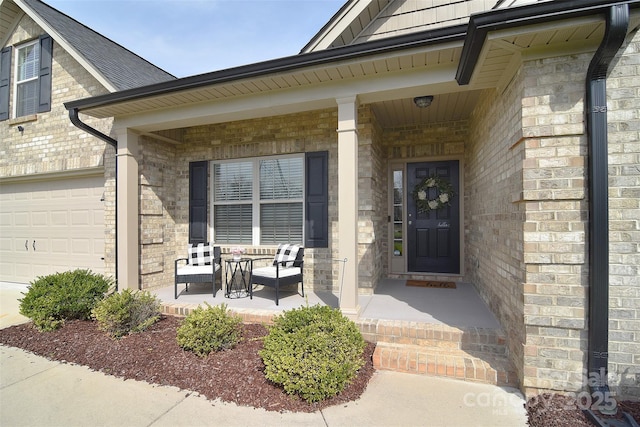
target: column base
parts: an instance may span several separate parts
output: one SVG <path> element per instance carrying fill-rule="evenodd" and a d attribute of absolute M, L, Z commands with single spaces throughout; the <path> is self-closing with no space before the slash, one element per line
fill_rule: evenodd
<path fill-rule="evenodd" d="M 352 320 L 355 320 L 359 318 L 361 310 L 361 306 L 357 305 L 356 307 L 340 307 L 340 310 L 344 316 Z"/>

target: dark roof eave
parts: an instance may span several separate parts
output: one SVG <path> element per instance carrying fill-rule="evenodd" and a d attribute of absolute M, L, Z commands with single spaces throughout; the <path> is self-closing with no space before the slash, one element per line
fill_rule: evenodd
<path fill-rule="evenodd" d="M 242 79 L 251 78 L 313 66 L 325 64 L 388 52 L 449 42 L 465 40 L 467 25 L 458 25 L 450 27 L 420 32 L 358 44 L 338 47 L 315 52 L 305 53 L 227 69 L 173 80 L 68 102 L 64 104 L 67 110 L 75 109 L 79 111 L 107 106 L 114 104 L 208 86 Z"/>
<path fill-rule="evenodd" d="M 568 0 L 559 2 L 545 2 L 514 8 L 492 10 L 474 15 L 470 17 L 467 34 L 463 48 L 461 59 L 456 75 L 456 81 L 461 85 L 468 85 L 472 75 L 489 31 L 539 23 L 603 13 L 613 5 L 620 4 L 628 4 L 632 7 L 640 7 L 640 0 Z"/>

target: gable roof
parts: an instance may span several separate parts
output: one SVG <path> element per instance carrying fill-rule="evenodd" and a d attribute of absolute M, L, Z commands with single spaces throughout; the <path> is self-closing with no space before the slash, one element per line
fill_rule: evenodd
<path fill-rule="evenodd" d="M 300 53 L 307 53 L 320 50 L 352 44 L 354 40 L 393 0 L 348 0 L 304 47 L 302 48 Z"/>
<path fill-rule="evenodd" d="M 87 70 L 111 92 L 119 91 L 176 79 L 176 77 L 156 66 L 120 45 L 98 33 L 65 14 L 39 0 L 5 0 L 0 3 L 0 40 L 6 40 L 24 12 L 32 19 Z"/>
<path fill-rule="evenodd" d="M 128 127 L 141 132 L 150 132 L 326 108 L 335 108 L 337 99 L 357 95 L 359 104 L 371 104 L 374 112 L 385 126 L 467 118 L 482 90 L 492 88 L 503 89 L 516 71 L 521 56 L 534 52 L 554 55 L 594 51 L 604 32 L 604 14 L 613 4 L 625 3 L 632 9 L 630 31 L 640 25 L 640 0 L 568 0 L 539 2 L 512 8 L 500 8 L 473 15 L 468 25 L 457 25 L 331 48 L 180 79 L 144 87 L 67 102 L 65 106 L 68 110 L 98 118 L 115 117 Z M 414 109 L 412 99 L 418 94 L 437 95 L 438 109 Z"/>
<path fill-rule="evenodd" d="M 305 53 L 345 45 L 354 44 L 412 33 L 463 24 L 467 24 L 471 15 L 490 10 L 516 7 L 538 2 L 547 2 L 552 0 L 451 0 L 429 1 L 405 0 L 349 0 L 342 7 L 316 35 L 302 48 L 301 53 Z"/>

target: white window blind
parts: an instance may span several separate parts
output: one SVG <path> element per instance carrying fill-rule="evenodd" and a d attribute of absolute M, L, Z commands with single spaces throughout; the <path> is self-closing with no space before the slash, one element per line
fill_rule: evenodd
<path fill-rule="evenodd" d="M 229 201 L 251 201 L 253 192 L 252 166 L 252 162 L 237 162 L 233 163 L 222 163 L 214 165 L 214 199 L 216 202 Z"/>
<path fill-rule="evenodd" d="M 17 56 L 18 60 L 16 66 L 16 117 L 37 113 L 38 101 L 38 82 L 40 55 L 40 48 L 38 43 L 31 43 L 31 44 L 18 48 Z"/>
<path fill-rule="evenodd" d="M 219 243 L 241 243 L 252 244 L 252 204 L 242 204 L 240 205 L 219 205 L 214 207 L 214 220 L 215 240 Z"/>
<path fill-rule="evenodd" d="M 301 199 L 303 192 L 303 183 L 304 178 L 303 169 L 303 163 L 300 158 L 285 158 L 281 159 L 260 160 L 260 200 L 266 200 L 289 199 Z"/>
<path fill-rule="evenodd" d="M 252 201 L 253 197 L 252 162 L 235 162 L 231 163 L 214 164 L 214 229 L 216 242 L 223 243 L 252 243 Z"/>
<path fill-rule="evenodd" d="M 302 232 L 303 226 L 302 211 L 303 203 L 294 203 L 262 204 L 260 214 L 261 243 L 266 244 L 275 244 L 287 242 L 297 243 L 302 242 Z"/>
<path fill-rule="evenodd" d="M 215 241 L 222 243 L 268 244 L 291 243 L 303 243 L 303 233 L 304 158 L 300 156 L 287 156 L 285 157 L 260 158 L 247 161 L 214 163 L 213 207 L 214 217 L 213 221 Z"/>

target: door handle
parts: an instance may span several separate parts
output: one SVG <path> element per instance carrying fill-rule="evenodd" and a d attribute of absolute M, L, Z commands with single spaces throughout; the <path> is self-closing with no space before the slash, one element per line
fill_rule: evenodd
<path fill-rule="evenodd" d="M 33 249 L 35 252 L 36 248 L 36 242 L 34 239 L 33 243 L 32 247 L 33 245 Z"/>
<path fill-rule="evenodd" d="M 28 251 L 28 238 L 25 242 L 25 250 Z"/>

